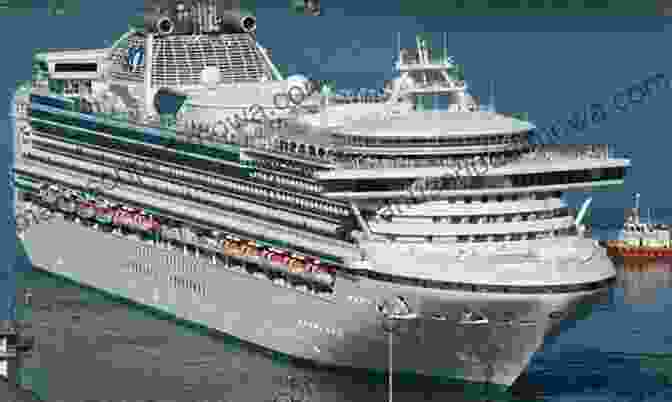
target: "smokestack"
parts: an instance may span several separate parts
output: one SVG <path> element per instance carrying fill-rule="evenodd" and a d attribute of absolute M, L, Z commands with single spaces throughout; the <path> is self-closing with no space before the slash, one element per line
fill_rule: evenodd
<path fill-rule="evenodd" d="M 231 10 L 221 11 L 219 18 L 220 22 L 221 22 L 220 29 L 229 30 L 232 32 L 243 33 L 251 33 L 255 31 L 257 26 L 256 23 L 256 19 L 253 15 L 241 14 L 240 12 Z"/>
<path fill-rule="evenodd" d="M 145 29 L 149 32 L 157 33 L 161 35 L 168 35 L 174 31 L 175 25 L 173 19 L 166 13 L 161 13 L 155 11 L 151 12 L 146 12 L 144 15 L 144 21 Z"/>

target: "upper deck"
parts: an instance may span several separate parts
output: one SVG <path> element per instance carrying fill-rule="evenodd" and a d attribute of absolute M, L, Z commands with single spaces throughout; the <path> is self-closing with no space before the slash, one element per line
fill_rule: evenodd
<path fill-rule="evenodd" d="M 407 179 L 437 176 L 458 175 L 468 175 L 473 173 L 455 166 L 459 162 L 468 165 L 470 169 L 484 176 L 498 176 L 514 174 L 525 174 L 551 172 L 561 172 L 569 170 L 591 169 L 615 167 L 630 167 L 629 159 L 611 158 L 606 145 L 575 144 L 573 145 L 548 145 L 527 151 L 515 157 L 504 160 L 493 156 L 489 159 L 483 160 L 475 158 L 461 160 L 453 157 L 440 157 L 418 160 L 402 158 L 392 159 L 382 159 L 366 158 L 356 161 L 343 161 L 338 164 L 340 168 L 317 173 L 318 178 L 325 181 L 338 180 L 392 179 Z"/>
<path fill-rule="evenodd" d="M 455 112 L 440 110 L 430 111 L 410 111 L 403 115 L 383 119 L 372 116 L 365 116 L 357 120 L 351 120 L 335 131 L 343 135 L 360 136 L 379 138 L 389 137 L 400 138 L 429 138 L 451 136 L 477 136 L 499 134 L 511 134 L 529 131 L 535 128 L 533 124 L 510 117 L 485 111 L 463 112 Z"/>

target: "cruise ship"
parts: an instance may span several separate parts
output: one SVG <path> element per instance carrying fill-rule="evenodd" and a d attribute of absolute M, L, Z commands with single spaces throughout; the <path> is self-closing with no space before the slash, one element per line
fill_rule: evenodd
<path fill-rule="evenodd" d="M 586 235 L 580 218 L 588 204 L 574 217 L 563 198 L 564 191 L 596 190 L 622 184 L 629 161 L 610 157 L 607 147 L 594 145 L 534 146 L 535 126 L 523 116 L 500 113 L 471 95 L 461 67 L 443 51 L 434 51 L 421 41 L 413 48 L 398 48 L 397 75 L 380 92 L 344 95 L 303 76 L 283 77 L 271 60 L 270 52 L 256 41 L 256 17 L 244 12 L 218 9 L 213 2 L 192 2 L 169 9 L 145 10 L 143 24 L 133 26 L 108 49 L 55 49 L 34 54 L 32 81 L 21 84 L 13 99 L 15 131 L 13 173 L 17 235 L 34 267 L 296 359 L 326 367 L 404 373 L 510 387 L 548 336 L 557 333 L 560 321 L 573 319 L 577 307 L 604 293 L 616 275 L 605 251 Z M 436 97 L 446 102 L 444 109 L 427 105 Z"/>

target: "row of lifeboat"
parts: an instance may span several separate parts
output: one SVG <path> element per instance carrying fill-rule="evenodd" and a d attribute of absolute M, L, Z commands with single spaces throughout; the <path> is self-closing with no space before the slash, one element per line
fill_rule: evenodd
<path fill-rule="evenodd" d="M 333 287 L 334 279 L 334 268 L 324 266 L 318 259 L 291 254 L 287 251 L 258 245 L 255 241 L 237 239 L 232 236 L 228 236 L 223 241 L 212 238 L 203 238 L 186 227 L 179 228 L 162 225 L 157 218 L 141 209 L 111 202 L 99 197 L 94 197 L 88 194 L 65 189 L 54 185 L 42 188 L 39 195 L 42 201 L 65 213 L 74 214 L 83 219 L 96 221 L 101 224 L 124 227 L 138 231 L 159 233 L 162 239 L 170 241 L 192 241 L 219 249 L 226 255 L 234 257 L 262 258 L 281 270 Z"/>
<path fill-rule="evenodd" d="M 288 272 L 296 275 L 303 276 L 327 285 L 333 285 L 334 279 L 334 272 L 333 268 L 324 266 L 318 259 L 309 258 L 297 255 L 291 255 L 287 251 L 272 248 L 260 247 L 253 241 L 239 240 L 231 238 L 225 240 L 222 248 L 225 255 L 234 256 L 258 257 L 267 261 L 274 265 L 285 267 Z"/>
<path fill-rule="evenodd" d="M 158 220 L 141 209 L 129 207 L 121 204 L 115 204 L 101 198 L 97 198 L 84 193 L 67 190 L 63 190 L 53 185 L 42 189 L 40 196 L 45 203 L 52 205 L 62 212 L 70 214 L 75 214 L 83 219 L 91 219 L 103 224 L 110 224 L 140 231 L 149 232 L 155 232 L 160 230 L 160 224 Z"/>

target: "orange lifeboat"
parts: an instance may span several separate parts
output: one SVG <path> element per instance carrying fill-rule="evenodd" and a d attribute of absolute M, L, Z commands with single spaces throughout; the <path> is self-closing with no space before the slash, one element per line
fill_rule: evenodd
<path fill-rule="evenodd" d="M 249 241 L 245 243 L 244 243 L 240 249 L 241 255 L 252 257 L 256 256 L 258 255 L 258 251 L 256 245 L 253 241 Z"/>
<path fill-rule="evenodd" d="M 224 243 L 224 253 L 228 255 L 234 256 L 238 256 L 242 255 L 242 248 L 239 241 L 234 240 L 230 239 L 227 239 Z"/>
<path fill-rule="evenodd" d="M 289 272 L 294 273 L 303 273 L 305 270 L 305 261 L 304 257 L 298 256 L 293 256 L 290 260 L 288 264 L 289 270 Z"/>

